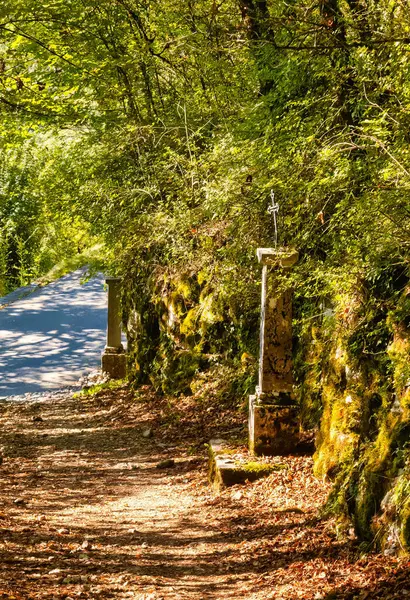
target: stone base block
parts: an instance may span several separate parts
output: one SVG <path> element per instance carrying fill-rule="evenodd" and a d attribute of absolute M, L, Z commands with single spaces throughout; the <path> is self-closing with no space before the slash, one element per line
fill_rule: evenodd
<path fill-rule="evenodd" d="M 209 479 L 212 486 L 216 491 L 220 491 L 222 488 L 234 485 L 256 480 L 269 475 L 273 472 L 286 468 L 286 465 L 280 464 L 273 464 L 249 461 L 249 457 L 240 456 L 232 450 L 224 440 L 218 439 L 210 440 L 209 449 Z"/>
<path fill-rule="evenodd" d="M 283 455 L 291 453 L 296 447 L 299 440 L 299 407 L 295 405 L 288 406 L 268 404 L 263 404 L 258 402 L 257 396 L 250 396 L 249 409 L 249 449 L 251 454 L 268 456 Z"/>
<path fill-rule="evenodd" d="M 126 375 L 127 357 L 125 353 L 121 353 L 115 352 L 105 351 L 102 357 L 102 371 L 108 374 L 111 379 L 124 379 Z"/>

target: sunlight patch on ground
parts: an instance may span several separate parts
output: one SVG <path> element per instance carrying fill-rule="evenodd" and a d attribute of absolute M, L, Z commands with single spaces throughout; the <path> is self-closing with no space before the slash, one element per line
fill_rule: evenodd
<path fill-rule="evenodd" d="M 50 390 L 77 384 L 80 377 L 92 370 L 99 367 L 106 336 L 106 294 L 102 274 L 81 285 L 80 281 L 83 275 L 83 269 L 64 277 L 43 288 L 37 288 L 30 296 L 15 301 L 4 308 L 0 313 L 0 396 L 4 397 Z"/>

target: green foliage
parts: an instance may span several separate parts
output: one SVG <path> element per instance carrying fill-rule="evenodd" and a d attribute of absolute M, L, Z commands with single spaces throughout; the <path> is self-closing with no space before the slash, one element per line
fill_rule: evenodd
<path fill-rule="evenodd" d="M 77 398 L 82 400 L 91 397 L 97 396 L 101 392 L 108 390 L 112 390 L 120 388 L 126 384 L 126 381 L 117 379 L 118 380 L 112 380 L 102 383 L 95 384 L 87 387 L 83 387 L 81 391 L 74 394 L 72 398 Z"/>
<path fill-rule="evenodd" d="M 90 225 L 75 210 L 77 188 L 66 185 L 72 173 L 66 171 L 63 157 L 69 149 L 75 146 L 72 137 L 63 132 L 58 136 L 47 134 L 34 134 L 24 140 L 20 139 L 18 148 L 12 144 L 7 136 L 3 139 L 0 165 L 0 293 L 5 293 L 16 287 L 26 284 L 44 274 L 60 263 L 60 267 L 55 269 L 55 276 L 59 271 L 63 274 L 62 262 L 70 263 L 74 268 L 94 259 L 89 249 L 99 238 L 92 234 Z"/>
<path fill-rule="evenodd" d="M 250 474 L 264 475 L 268 475 L 276 471 L 287 468 L 286 465 L 281 464 L 274 464 L 252 461 L 244 463 L 238 461 L 236 464 L 240 469 Z"/>

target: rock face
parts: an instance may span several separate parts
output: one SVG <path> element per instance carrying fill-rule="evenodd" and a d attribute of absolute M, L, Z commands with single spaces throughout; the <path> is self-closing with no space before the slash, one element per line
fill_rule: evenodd
<path fill-rule="evenodd" d="M 330 479 L 335 483 L 329 502 L 329 508 L 352 520 L 356 534 L 360 539 L 375 543 L 386 552 L 410 550 L 410 287 L 400 290 L 393 296 L 392 290 L 398 279 L 393 269 L 390 277 L 383 271 L 386 288 L 382 287 L 379 280 L 362 280 L 348 293 L 335 295 L 331 311 L 327 310 L 321 321 L 311 322 L 298 348 L 296 359 L 300 373 L 300 401 L 303 421 L 307 426 L 318 425 L 314 464 L 317 477 Z"/>

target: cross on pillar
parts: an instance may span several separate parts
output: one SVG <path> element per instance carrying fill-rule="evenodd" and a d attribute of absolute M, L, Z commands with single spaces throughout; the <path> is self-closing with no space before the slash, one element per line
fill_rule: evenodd
<path fill-rule="evenodd" d="M 298 408 L 295 404 L 293 391 L 292 354 L 292 291 L 288 288 L 282 291 L 277 283 L 283 276 L 298 261 L 298 252 L 288 249 L 258 248 L 257 255 L 262 268 L 261 316 L 260 331 L 260 348 L 258 382 L 255 395 L 250 396 L 249 419 L 249 441 L 250 451 L 255 454 L 274 455 L 287 453 L 297 444 L 299 430 L 298 417 Z"/>

